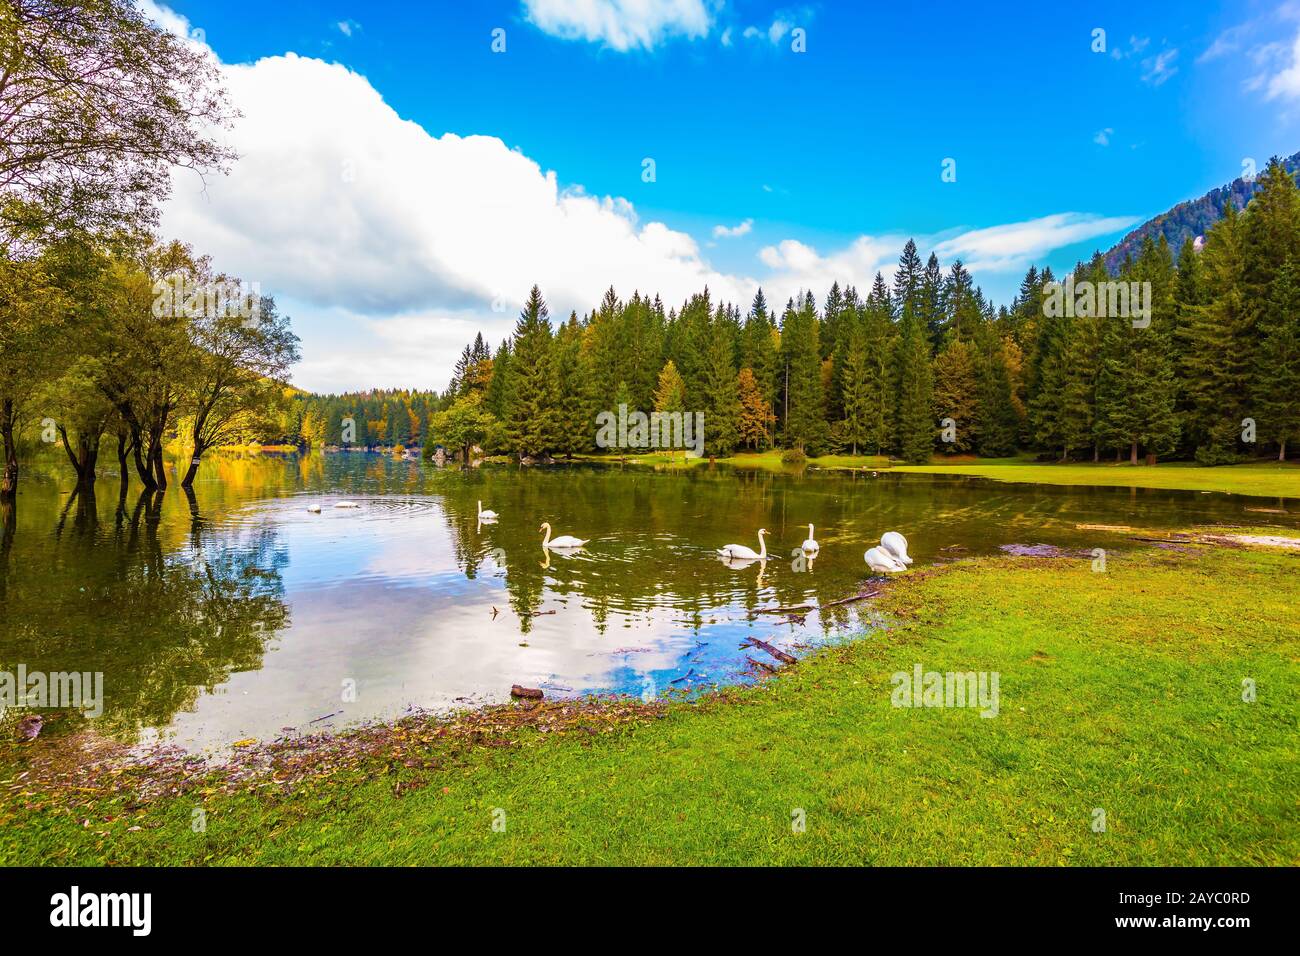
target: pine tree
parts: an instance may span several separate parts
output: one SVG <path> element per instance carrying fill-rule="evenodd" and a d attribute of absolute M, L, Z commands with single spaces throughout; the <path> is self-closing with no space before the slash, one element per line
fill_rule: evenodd
<path fill-rule="evenodd" d="M 898 392 L 895 438 L 898 451 L 907 462 L 923 464 L 928 462 L 933 448 L 936 424 L 932 417 L 933 405 L 933 384 L 928 337 L 919 316 L 908 307 L 901 322 L 901 333 L 896 349 L 897 384 Z"/>
<path fill-rule="evenodd" d="M 672 359 L 668 359 L 659 374 L 654 395 L 654 411 L 665 414 L 684 413 L 687 406 L 687 393 L 685 383 Z M 661 441 L 664 436 L 661 430 Z"/>
<path fill-rule="evenodd" d="M 552 360 L 553 335 L 549 319 L 549 312 L 538 287 L 534 286 L 516 324 L 513 340 L 509 397 L 507 404 L 506 432 L 513 451 L 520 456 L 537 456 L 547 453 L 556 447 L 559 396 Z"/>
<path fill-rule="evenodd" d="M 737 376 L 733 363 L 734 350 L 732 345 L 731 332 L 726 319 L 720 318 L 716 323 L 705 354 L 703 407 L 706 454 L 723 458 L 732 452 L 739 440 L 739 424 L 741 412 Z"/>
<path fill-rule="evenodd" d="M 815 453 L 825 440 L 827 430 L 824 412 L 824 398 L 818 332 L 818 318 L 812 296 L 808 292 L 799 308 L 789 305 L 783 318 L 781 338 L 782 356 L 785 369 L 785 419 L 783 423 L 783 443 L 786 448 Z"/>
<path fill-rule="evenodd" d="M 933 362 L 933 420 L 951 419 L 954 433 L 954 441 L 944 441 L 941 446 L 945 453 L 968 452 L 974 448 L 978 433 L 978 406 L 976 390 L 975 359 L 973 347 L 958 336 L 954 331 L 949 331 L 943 347 Z"/>
<path fill-rule="evenodd" d="M 1177 440 L 1180 424 L 1176 415 L 1172 341 L 1173 313 L 1173 265 L 1167 242 L 1158 247 L 1148 236 L 1136 263 L 1126 263 L 1119 280 L 1151 284 L 1151 311 L 1148 324 L 1135 326 L 1133 316 L 1106 316 L 1103 325 L 1097 405 L 1098 414 L 1097 435 L 1105 444 L 1129 447 L 1131 463 L 1136 464 L 1140 447 L 1145 449 L 1149 461 L 1172 450 Z"/>
<path fill-rule="evenodd" d="M 1253 357 L 1248 342 L 1252 313 L 1248 304 L 1244 276 L 1245 259 L 1243 217 L 1229 204 L 1222 219 L 1207 233 L 1201 264 L 1204 287 L 1202 304 L 1185 309 L 1186 317 L 1179 330 L 1183 341 L 1182 391 L 1186 408 L 1184 419 L 1197 460 L 1203 464 L 1227 463 L 1237 460 L 1237 441 L 1245 411 L 1247 377 Z"/>
<path fill-rule="evenodd" d="M 837 436 L 841 444 L 849 447 L 851 454 L 857 455 L 860 448 L 867 446 L 873 436 L 871 426 L 874 397 L 870 387 L 870 364 L 865 331 L 855 322 L 855 327 L 850 331 L 845 345 L 840 380 L 842 415 Z"/>
<path fill-rule="evenodd" d="M 1251 408 L 1257 418 L 1260 436 L 1279 443 L 1279 461 L 1285 461 L 1288 443 L 1300 440 L 1300 260 L 1290 258 L 1274 278 L 1272 294 L 1261 313 L 1258 328 L 1262 337 L 1258 352 L 1258 367 Z"/>
<path fill-rule="evenodd" d="M 770 440 L 770 430 L 774 421 L 770 403 L 760 387 L 752 369 L 747 367 L 741 369 L 737 381 L 740 410 L 738 432 L 739 440 L 749 448 L 758 449 L 766 447 Z"/>
<path fill-rule="evenodd" d="M 588 453 L 594 445 L 595 427 L 595 410 L 590 406 L 588 385 L 584 373 L 588 370 L 582 360 L 584 330 L 579 324 L 576 312 L 572 312 L 569 319 L 557 332 L 553 345 L 553 361 L 558 382 L 559 400 L 557 409 L 556 450 L 571 458 L 574 454 Z"/>
<path fill-rule="evenodd" d="M 781 366 L 779 350 L 779 336 L 768 311 L 761 287 L 757 293 L 743 326 L 741 340 L 741 364 L 751 369 L 756 382 L 768 405 L 770 419 L 775 420 L 775 404 L 778 393 L 778 372 Z"/>

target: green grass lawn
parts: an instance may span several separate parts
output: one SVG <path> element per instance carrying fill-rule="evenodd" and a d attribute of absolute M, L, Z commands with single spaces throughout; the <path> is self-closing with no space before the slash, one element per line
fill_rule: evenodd
<path fill-rule="evenodd" d="M 1036 463 L 1017 458 L 956 462 L 949 464 L 938 462 L 923 466 L 895 465 L 891 470 L 899 472 L 952 474 L 982 477 L 1004 481 L 1067 485 L 1095 485 L 1223 492 L 1252 496 L 1300 498 L 1300 462 L 1257 462 L 1225 466 L 1207 467 L 1181 462 L 1164 463 L 1153 466 L 1106 463 Z"/>
<path fill-rule="evenodd" d="M 662 719 L 608 732 L 516 733 L 510 746 L 477 746 L 430 737 L 419 751 L 298 786 L 294 792 L 189 793 L 136 806 L 129 781 L 82 801 L 18 779 L 29 751 L 10 743 L 0 759 L 0 863 L 116 864 L 1060 864 L 1215 865 L 1300 863 L 1300 760 L 1296 746 L 1300 707 L 1300 630 L 1295 624 L 1300 557 L 1286 552 L 1204 548 L 1180 553 L 1152 549 L 1110 553 L 1106 573 L 1092 572 L 1090 558 L 979 559 L 900 578 L 881 606 L 895 624 L 858 641 L 821 651 L 763 685 L 695 703 L 667 703 Z M 919 663 L 927 670 L 998 672 L 1000 714 L 987 720 L 971 709 L 893 708 L 890 675 Z M 206 833 L 190 829 L 195 807 L 207 811 Z M 1244 678 L 1255 681 L 1257 701 L 1242 701 Z M 1097 808 L 1105 811 L 1105 833 L 1091 828 Z M 802 810 L 804 832 L 790 825 Z"/>
<path fill-rule="evenodd" d="M 880 456 L 829 455 L 807 459 L 807 466 L 832 469 L 857 468 L 905 473 L 964 475 L 1013 482 L 1066 485 L 1093 485 L 1221 492 L 1272 498 L 1300 498 L 1300 462 L 1256 462 L 1225 466 L 1207 467 L 1185 462 L 1168 462 L 1151 466 L 1122 463 L 1040 463 L 1024 457 L 997 459 L 960 458 L 947 463 L 938 455 L 928 465 L 904 465 Z M 743 453 L 717 460 L 734 466 L 778 471 L 795 468 L 782 462 L 780 449 L 758 453 Z M 684 459 L 680 454 L 655 453 L 627 456 L 626 461 L 660 467 L 701 467 L 710 464 L 707 458 Z M 586 456 L 591 459 L 608 461 L 611 456 Z"/>

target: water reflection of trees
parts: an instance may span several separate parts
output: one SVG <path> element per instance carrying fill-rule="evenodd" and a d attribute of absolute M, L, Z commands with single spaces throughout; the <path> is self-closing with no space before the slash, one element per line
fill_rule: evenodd
<path fill-rule="evenodd" d="M 0 592 L 5 598 L 0 620 L 0 668 L 12 671 L 22 662 L 31 671 L 99 671 L 104 673 L 104 714 L 93 723 L 99 731 L 132 740 L 143 726 L 166 726 L 177 712 L 193 707 L 201 689 L 212 691 L 234 672 L 259 668 L 269 639 L 289 622 L 280 570 L 285 558 L 273 527 L 249 528 L 210 542 L 193 499 L 189 534 L 179 542 L 163 542 L 162 493 L 145 493 L 130 508 L 118 507 L 113 522 L 99 522 L 92 497 L 66 501 L 56 517 L 53 535 L 30 526 L 17 533 L 12 517 L 3 521 L 6 559 L 0 566 Z M 55 727 L 74 725 L 80 718 L 70 714 Z"/>

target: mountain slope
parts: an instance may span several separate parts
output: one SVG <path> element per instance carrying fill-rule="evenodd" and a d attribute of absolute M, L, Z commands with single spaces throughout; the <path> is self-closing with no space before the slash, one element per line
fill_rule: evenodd
<path fill-rule="evenodd" d="M 1245 206 L 1258 187 L 1257 182 L 1238 178 L 1226 185 L 1215 189 L 1199 198 L 1180 203 L 1168 211 L 1147 221 L 1125 236 L 1119 243 L 1104 254 L 1105 264 L 1113 275 L 1127 256 L 1136 258 L 1145 237 L 1149 235 L 1156 239 L 1163 234 L 1169 243 L 1176 259 L 1183 243 L 1205 233 L 1221 216 L 1225 203 L 1231 201 L 1239 210 Z M 1300 167 L 1300 151 L 1284 160 L 1285 168 L 1294 175 Z"/>

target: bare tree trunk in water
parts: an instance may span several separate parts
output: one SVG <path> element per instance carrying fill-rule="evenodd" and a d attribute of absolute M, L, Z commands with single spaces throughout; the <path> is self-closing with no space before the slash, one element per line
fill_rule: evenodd
<path fill-rule="evenodd" d="M 0 498 L 0 600 L 6 596 L 9 558 L 16 530 L 16 498 L 12 497 Z"/>
<path fill-rule="evenodd" d="M 137 472 L 146 491 L 152 491 L 156 489 L 157 485 L 150 468 L 147 464 L 142 452 L 144 452 L 144 445 L 143 434 L 139 426 L 132 425 L 132 453 Z"/>
<path fill-rule="evenodd" d="M 3 477 L 0 481 L 0 499 L 11 498 L 16 495 L 19 472 L 16 445 L 14 436 L 15 420 L 14 404 L 12 398 L 5 398 L 0 405 L 0 433 L 3 437 L 4 464 Z"/>
<path fill-rule="evenodd" d="M 165 490 L 168 486 L 163 459 L 162 446 L 162 436 L 160 434 L 151 439 L 150 455 L 156 486 L 159 490 Z"/>

